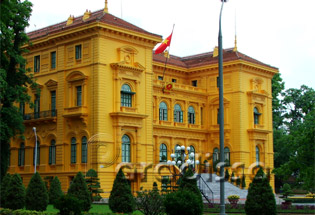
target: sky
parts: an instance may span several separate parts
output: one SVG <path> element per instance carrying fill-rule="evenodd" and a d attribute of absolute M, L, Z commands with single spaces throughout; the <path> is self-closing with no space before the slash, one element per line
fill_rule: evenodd
<path fill-rule="evenodd" d="M 285 83 L 285 88 L 299 88 L 303 84 L 315 89 L 315 0 L 230 0 L 224 4 L 222 18 L 223 48 L 233 48 L 236 34 L 238 51 L 269 65 L 278 68 Z M 221 5 L 221 0 L 108 0 L 108 8 L 110 13 L 150 32 L 160 35 L 164 38 L 170 35 L 174 24 L 175 25 L 170 50 L 170 54 L 182 57 L 213 51 L 214 47 L 218 45 L 219 16 Z M 94 11 L 104 8 L 105 0 L 56 0 L 52 1 L 44 0 L 30 0 L 33 4 L 33 11 L 27 32 L 35 30 L 67 20 L 69 15 L 82 16 L 86 9 Z"/>

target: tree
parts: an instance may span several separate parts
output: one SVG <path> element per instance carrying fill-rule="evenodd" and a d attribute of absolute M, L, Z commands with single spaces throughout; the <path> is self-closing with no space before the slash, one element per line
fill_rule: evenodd
<path fill-rule="evenodd" d="M 27 93 L 27 87 L 30 86 L 34 88 L 37 87 L 28 70 L 25 69 L 26 61 L 22 55 L 28 50 L 24 47 L 28 42 L 28 38 L 25 32 L 25 29 L 28 25 L 28 21 L 31 14 L 31 10 L 32 4 L 27 0 L 23 1 L 19 0 L 8 0 L 4 1 L 1 1 L 0 22 L 1 33 L 0 34 L 1 57 L 0 70 L 0 98 L 1 102 L 0 109 L 1 124 L 0 125 L 1 168 L 0 181 L 6 172 L 8 167 L 8 161 L 10 153 L 9 147 L 10 139 L 18 134 L 22 134 L 24 131 L 23 118 L 19 110 L 15 105 L 17 103 L 25 104 L 30 102 L 30 97 Z"/>
<path fill-rule="evenodd" d="M 274 172 L 277 178 L 284 180 L 288 179 L 288 177 L 293 176 L 297 179 L 295 186 L 300 186 L 301 183 L 305 190 L 306 189 L 310 191 L 315 191 L 315 184 L 314 179 L 315 175 L 314 167 L 315 159 L 314 155 L 315 149 L 314 150 L 315 136 L 315 127 L 314 123 L 315 117 L 315 92 L 312 88 L 302 85 L 300 89 L 288 89 L 282 94 L 284 98 L 282 102 L 287 111 L 283 114 L 284 118 L 284 125 L 281 131 L 278 132 L 278 139 L 275 143 L 275 168 Z"/>
<path fill-rule="evenodd" d="M 71 214 L 76 215 L 81 215 L 82 207 L 82 201 L 79 200 L 75 197 L 71 195 L 67 194 L 68 195 L 62 195 L 61 198 L 56 201 L 56 203 L 55 207 L 60 211 L 59 214 L 62 215 L 67 215 Z"/>
<path fill-rule="evenodd" d="M 226 169 L 225 174 L 225 181 L 229 181 L 230 175 L 228 169 Z"/>
<path fill-rule="evenodd" d="M 55 204 L 58 200 L 59 199 L 63 196 L 63 193 L 61 188 L 61 184 L 57 176 L 55 176 L 51 182 L 51 183 L 48 194 L 49 194 L 49 203 L 55 205 Z"/>
<path fill-rule="evenodd" d="M 0 195 L 1 201 L 1 207 L 6 208 L 6 202 L 8 199 L 8 197 L 7 197 L 9 193 L 8 194 L 8 189 L 10 185 L 11 181 L 11 177 L 12 177 L 8 172 L 3 178 L 2 182 L 1 183 Z"/>
<path fill-rule="evenodd" d="M 44 183 L 39 173 L 37 171 L 32 177 L 30 181 L 26 190 L 25 206 L 27 210 L 45 211 L 47 207 L 48 203 L 48 195 L 45 184 Z"/>
<path fill-rule="evenodd" d="M 80 172 L 79 171 L 73 180 L 68 190 L 68 194 L 73 196 L 77 198 L 78 200 L 82 201 L 82 210 L 85 211 L 89 211 L 91 207 L 91 200 L 90 193 L 88 190 L 83 174 Z"/>
<path fill-rule="evenodd" d="M 7 194 L 6 198 L 7 198 L 5 205 L 8 208 L 15 210 L 24 208 L 25 202 L 25 189 L 21 178 L 19 174 L 14 174 L 11 178 L 10 184 L 7 190 Z"/>
<path fill-rule="evenodd" d="M 281 77 L 281 75 L 282 74 L 278 73 L 274 75 L 272 81 L 272 102 L 273 120 L 273 127 L 277 129 L 278 128 L 283 125 L 283 115 L 282 117 L 283 110 L 283 106 L 280 98 L 279 98 L 281 94 L 282 94 L 285 87 L 283 86 L 285 85 Z"/>
<path fill-rule="evenodd" d="M 86 175 L 86 181 L 88 189 L 91 194 L 91 200 L 94 201 L 99 201 L 102 197 L 99 195 L 104 191 L 100 189 L 100 185 L 98 176 L 97 172 L 93 169 L 89 169 Z"/>
<path fill-rule="evenodd" d="M 256 174 L 252 182 L 249 186 L 247 198 L 245 204 L 245 211 L 247 215 L 254 215 L 258 214 L 263 215 L 275 215 L 276 213 L 276 203 L 274 194 L 272 189 L 265 174 L 262 169 L 261 167 Z"/>
<path fill-rule="evenodd" d="M 120 169 L 116 176 L 110 195 L 109 200 L 109 206 L 113 213 L 130 213 L 134 211 L 135 206 L 135 202 L 133 196 L 131 192 L 131 188 L 122 170 L 123 169 Z"/>

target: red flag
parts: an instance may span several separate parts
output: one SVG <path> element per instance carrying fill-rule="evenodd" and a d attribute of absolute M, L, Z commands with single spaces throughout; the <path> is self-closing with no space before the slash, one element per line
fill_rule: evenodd
<path fill-rule="evenodd" d="M 154 54 L 159 54 L 163 52 L 168 46 L 170 46 L 172 36 L 172 32 L 171 35 L 164 40 L 159 47 L 155 50 Z"/>

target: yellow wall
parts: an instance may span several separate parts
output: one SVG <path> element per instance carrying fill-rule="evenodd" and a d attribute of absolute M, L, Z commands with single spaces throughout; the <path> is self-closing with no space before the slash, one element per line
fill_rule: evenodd
<path fill-rule="evenodd" d="M 40 111 L 51 111 L 50 91 L 56 90 L 56 102 L 57 116 L 42 117 L 38 119 L 25 120 L 25 140 L 14 137 L 11 144 L 11 160 L 9 173 L 20 173 L 26 186 L 34 172 L 33 153 L 35 137 L 31 127 L 36 127 L 40 145 L 40 163 L 36 170 L 43 176 L 58 176 L 62 184 L 62 189 L 66 191 L 74 175 L 79 171 L 85 172 L 92 167 L 98 171 L 102 188 L 105 192 L 104 196 L 108 197 L 117 170 L 121 162 L 121 153 L 122 135 L 127 134 L 131 140 L 131 170 L 125 168 L 125 172 L 132 181 L 132 188 L 135 192 L 142 186 L 146 189 L 151 189 L 153 182 L 157 180 L 154 168 L 159 162 L 159 148 L 162 143 L 167 144 L 168 160 L 176 145 L 194 146 L 202 162 L 215 147 L 219 148 L 219 128 L 217 123 L 218 93 L 216 82 L 218 71 L 217 65 L 208 65 L 189 69 L 171 65 L 167 67 L 164 80 L 168 83 L 174 78 L 178 79 L 170 92 L 162 92 L 166 83 L 157 79 L 163 75 L 163 64 L 153 60 L 152 51 L 156 43 L 161 42 L 161 37 L 142 34 L 116 27 L 103 25 L 97 27 L 92 23 L 69 31 L 56 33 L 53 38 L 48 36 L 32 41 L 33 46 L 29 47 L 30 51 L 26 56 L 29 68 L 34 69 L 34 56 L 41 55 L 40 73 L 33 74 L 41 90 Z M 241 162 L 245 164 L 245 174 L 250 174 L 248 169 L 256 160 L 255 148 L 257 144 L 261 150 L 260 159 L 268 167 L 273 168 L 272 115 L 271 78 L 277 71 L 276 69 L 240 60 L 224 63 L 225 144 L 231 151 L 231 164 Z M 132 107 L 121 107 L 120 92 L 122 85 L 128 83 L 134 93 L 132 100 Z M 88 140 L 88 163 L 81 163 L 81 139 L 84 135 Z M 56 164 L 50 166 L 48 162 L 50 141 L 56 139 Z M 162 100 L 168 105 L 168 121 L 159 121 L 159 105 Z M 174 104 L 179 104 L 183 111 L 183 123 L 174 123 Z M 25 142 L 25 162 L 23 166 L 18 166 L 18 152 L 21 142 Z M 71 165 L 71 137 L 76 137 L 77 146 L 76 163 Z M 193 106 L 196 112 L 195 124 L 188 124 L 187 113 L 189 106 Z M 76 106 L 76 86 L 82 86 L 82 106 Z M 255 106 L 262 113 L 259 125 L 254 125 L 253 112 Z M 57 67 L 51 70 L 50 55 L 51 51 L 56 51 Z M 82 45 L 82 57 L 79 61 L 75 59 L 75 45 Z M 198 80 L 198 87 L 191 86 L 191 80 Z M 26 114 L 34 112 L 26 105 Z M 29 89 L 33 101 L 35 91 Z M 245 184 L 249 185 L 250 180 L 248 176 Z"/>

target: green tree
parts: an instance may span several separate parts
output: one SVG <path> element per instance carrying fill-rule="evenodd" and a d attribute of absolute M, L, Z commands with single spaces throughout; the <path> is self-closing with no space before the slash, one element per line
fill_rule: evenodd
<path fill-rule="evenodd" d="M 55 176 L 51 182 L 50 187 L 48 192 L 49 196 L 49 203 L 55 205 L 56 201 L 63 196 L 63 193 L 61 188 L 61 184 L 57 176 Z"/>
<path fill-rule="evenodd" d="M 89 169 L 86 175 L 86 181 L 88 189 L 91 194 L 91 200 L 94 201 L 99 201 L 102 197 L 100 195 L 103 191 L 104 190 L 100 189 L 100 184 L 97 172 L 93 169 Z"/>
<path fill-rule="evenodd" d="M 229 181 L 230 175 L 228 169 L 226 169 L 225 174 L 225 181 Z"/>
<path fill-rule="evenodd" d="M 247 198 L 245 204 L 245 211 L 247 215 L 254 215 L 258 214 L 263 215 L 275 215 L 276 213 L 276 203 L 274 194 L 272 189 L 265 174 L 262 169 L 261 167 L 256 174 L 252 182 L 249 186 Z"/>
<path fill-rule="evenodd" d="M 7 0 L 5 1 L 1 1 L 0 14 L 0 26 L 1 30 L 0 37 L 1 56 L 0 71 L 0 102 L 1 100 L 0 111 L 1 122 L 0 126 L 1 168 L 0 181 L 6 172 L 8 167 L 8 161 L 10 153 L 9 147 L 10 139 L 16 135 L 24 132 L 23 118 L 18 108 L 13 104 L 17 103 L 21 103 L 25 104 L 30 102 L 30 97 L 27 93 L 27 86 L 35 87 L 35 83 L 29 73 L 25 68 L 26 62 L 22 55 L 28 50 L 22 46 L 28 44 L 28 38 L 25 32 L 25 29 L 28 25 L 29 18 L 31 14 L 31 10 L 32 4 L 27 0 L 23 1 L 19 0 Z"/>
<path fill-rule="evenodd" d="M 21 178 L 19 174 L 14 174 L 11 178 L 10 184 L 7 190 L 7 194 L 6 198 L 7 198 L 5 206 L 8 208 L 13 209 L 11 210 L 23 209 L 25 204 L 25 189 Z"/>
<path fill-rule="evenodd" d="M 73 196 L 82 201 L 82 210 L 85 211 L 89 211 L 92 203 L 90 195 L 91 195 L 87 187 L 86 182 L 82 173 L 80 172 L 79 171 L 73 180 L 68 190 L 68 194 Z"/>
<path fill-rule="evenodd" d="M 39 173 L 37 171 L 32 177 L 30 181 L 26 190 L 25 205 L 26 209 L 28 210 L 45 211 L 47 207 L 48 203 L 48 195 L 45 184 L 42 179 Z"/>
<path fill-rule="evenodd" d="M 135 202 L 132 194 L 130 185 L 125 177 L 124 173 L 123 173 L 122 169 L 120 169 L 116 176 L 110 195 L 109 200 L 109 206 L 111 210 L 115 213 L 131 213 L 134 211 L 135 207 Z"/>
<path fill-rule="evenodd" d="M 283 100 L 282 102 L 287 111 L 283 114 L 284 118 L 284 125 L 278 136 L 279 140 L 275 142 L 275 168 L 274 172 L 277 178 L 285 181 L 289 177 L 293 175 L 297 180 L 296 186 L 303 185 L 304 189 L 311 191 L 315 191 L 314 173 L 315 153 L 314 145 L 315 141 L 315 127 L 314 123 L 315 117 L 315 92 L 312 88 L 302 85 L 300 89 L 288 89 L 283 94 Z"/>
<path fill-rule="evenodd" d="M 2 182 L 1 183 L 0 195 L 1 201 L 1 207 L 6 208 L 6 202 L 8 198 L 9 197 L 7 197 L 9 193 L 8 194 L 8 189 L 10 185 L 11 181 L 11 177 L 12 177 L 8 172 L 3 178 Z"/>

